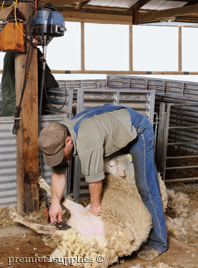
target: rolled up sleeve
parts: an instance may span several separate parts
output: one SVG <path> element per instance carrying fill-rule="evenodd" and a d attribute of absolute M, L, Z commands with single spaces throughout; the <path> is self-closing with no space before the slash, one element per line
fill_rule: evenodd
<path fill-rule="evenodd" d="M 104 173 L 104 167 L 103 158 L 104 150 L 102 145 L 98 145 L 100 146 L 92 147 L 91 145 L 91 149 L 89 146 L 89 149 L 83 149 L 79 151 L 79 156 L 81 163 L 81 172 L 85 177 L 86 182 L 90 183 L 93 182 L 97 182 L 103 180 L 105 176 Z"/>
<path fill-rule="evenodd" d="M 91 183 L 100 181 L 104 179 L 105 175 L 104 176 L 104 171 L 95 175 L 85 176 L 85 179 L 87 183 Z"/>

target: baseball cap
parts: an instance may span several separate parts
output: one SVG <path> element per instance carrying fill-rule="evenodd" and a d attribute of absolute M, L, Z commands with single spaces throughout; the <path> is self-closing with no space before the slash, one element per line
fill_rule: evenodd
<path fill-rule="evenodd" d="M 66 134 L 66 130 L 63 125 L 57 122 L 55 122 L 48 124 L 40 133 L 40 135 L 38 139 L 37 138 L 37 143 L 43 153 L 45 164 L 50 167 L 56 166 L 62 162 L 64 155 L 64 151 L 63 149 L 65 145 Z"/>

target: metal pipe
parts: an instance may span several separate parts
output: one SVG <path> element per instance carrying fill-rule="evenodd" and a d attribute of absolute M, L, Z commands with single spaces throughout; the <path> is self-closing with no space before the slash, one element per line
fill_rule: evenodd
<path fill-rule="evenodd" d="M 181 178 L 177 179 L 163 180 L 166 182 L 173 182 L 186 181 L 198 180 L 198 177 L 193 177 L 191 178 Z"/>
<path fill-rule="evenodd" d="M 166 170 L 170 170 L 179 169 L 187 169 L 194 168 L 198 168 L 198 164 L 197 166 L 178 166 L 170 167 L 166 167 Z"/>

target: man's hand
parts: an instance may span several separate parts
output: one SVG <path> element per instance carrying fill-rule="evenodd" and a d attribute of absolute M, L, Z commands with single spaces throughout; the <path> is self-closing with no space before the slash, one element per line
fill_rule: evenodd
<path fill-rule="evenodd" d="M 62 222 L 62 208 L 60 204 L 61 198 L 62 198 L 66 182 L 66 177 L 65 173 L 63 174 L 58 174 L 52 173 L 51 178 L 51 206 L 49 211 L 50 219 L 52 223 L 57 222 L 57 216 L 59 222 Z"/>
<path fill-rule="evenodd" d="M 58 221 L 61 222 L 62 222 L 62 208 L 60 204 L 59 200 L 53 200 L 52 199 L 50 208 L 49 212 L 50 218 L 51 223 L 57 222 L 57 218 L 58 216 Z"/>
<path fill-rule="evenodd" d="M 98 216 L 99 211 L 103 208 L 102 207 L 101 205 L 95 206 L 91 204 L 89 211 L 93 214 L 97 216 Z"/>

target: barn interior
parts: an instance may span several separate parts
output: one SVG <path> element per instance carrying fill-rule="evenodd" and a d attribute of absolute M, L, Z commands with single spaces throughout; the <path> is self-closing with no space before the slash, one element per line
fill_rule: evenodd
<path fill-rule="evenodd" d="M 40 236 L 24 227 L 11 223 L 6 224 L 3 219 L 7 219 L 7 211 L 15 205 L 20 213 L 37 213 L 38 221 L 46 211 L 40 204 L 41 196 L 45 195 L 39 191 L 37 181 L 40 173 L 50 185 L 51 173 L 39 153 L 36 141 L 40 130 L 50 122 L 59 121 L 72 117 L 85 109 L 107 103 L 131 107 L 146 116 L 153 125 L 155 133 L 155 152 L 157 169 L 168 188 L 180 193 L 185 199 L 180 207 L 169 208 L 168 215 L 179 219 L 181 226 L 169 232 L 169 247 L 168 251 L 152 262 L 141 261 L 135 255 L 120 259 L 120 262 L 111 266 L 126 267 L 182 267 L 187 268 L 198 267 L 198 235 L 197 217 L 198 203 L 197 163 L 198 157 L 197 137 L 198 133 L 197 120 L 198 104 L 198 82 L 187 81 L 178 79 L 178 75 L 198 75 L 198 71 L 184 71 L 182 67 L 182 31 L 185 27 L 198 28 L 198 5 L 196 0 L 181 0 L 177 1 L 167 0 L 135 0 L 121 1 L 112 0 L 104 1 L 100 0 L 80 1 L 65 0 L 47 1 L 20 0 L 16 1 L 0 1 L 0 52 L 14 52 L 16 105 L 18 108 L 14 116 L 1 116 L 3 104 L 0 85 L 0 163 L 0 206 L 1 210 L 0 237 L 2 248 L 0 255 L 0 267 L 35 267 L 35 263 L 20 263 L 19 259 L 8 266 L 8 257 L 31 256 L 36 257 L 50 254 L 51 249 L 45 246 Z M 80 64 L 80 70 L 55 70 L 51 70 L 52 74 L 84 74 L 88 75 L 99 74 L 105 75 L 107 79 L 57 80 L 59 87 L 49 89 L 41 107 L 39 100 L 37 46 L 40 41 L 43 53 L 42 62 L 42 72 L 45 68 L 48 42 L 52 42 L 67 33 L 62 25 L 55 34 L 50 32 L 43 34 L 44 30 L 36 27 L 32 30 L 32 23 L 42 4 L 52 4 L 58 13 L 62 15 L 65 22 L 80 22 L 81 43 L 80 48 L 81 53 Z M 133 63 L 133 28 L 138 25 L 178 27 L 178 67 L 176 71 L 149 71 L 135 70 Z M 89 23 L 123 25 L 127 25 L 129 30 L 129 38 L 128 49 L 129 59 L 128 70 L 92 70 L 86 69 L 85 50 L 85 25 Z M 67 174 L 67 184 L 64 195 L 68 195 L 78 202 L 82 202 L 89 197 L 88 185 L 80 172 L 80 163 L 77 156 L 71 160 Z M 39 262 L 36 267 L 64 267 L 53 263 Z M 173 79 L 155 78 L 151 75 L 171 75 Z M 29 39 L 33 34 L 35 39 L 32 45 Z M 45 7 L 46 11 L 50 9 L 50 5 Z M 44 88 L 42 79 L 40 87 Z M 163 262 L 165 266 L 159 266 Z"/>

